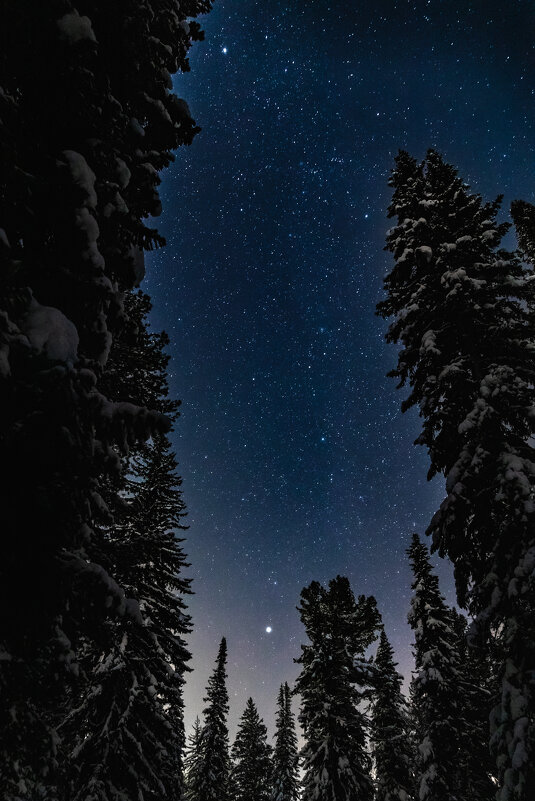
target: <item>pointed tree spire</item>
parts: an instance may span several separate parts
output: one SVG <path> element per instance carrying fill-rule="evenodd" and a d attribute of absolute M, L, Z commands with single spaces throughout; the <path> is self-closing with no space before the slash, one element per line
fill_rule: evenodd
<path fill-rule="evenodd" d="M 271 801 L 271 779 L 272 775 L 271 754 L 271 748 L 267 741 L 267 730 L 255 706 L 253 699 L 249 698 L 239 724 L 235 742 L 232 748 L 232 756 L 233 762 L 231 782 L 233 791 L 233 801 Z"/>
<path fill-rule="evenodd" d="M 375 661 L 376 672 L 372 705 L 371 730 L 372 754 L 375 766 L 376 784 L 375 801 L 409 801 L 412 795 L 413 786 L 412 765 L 412 753 L 409 735 L 409 724 L 407 704 L 401 691 L 403 678 L 396 670 L 393 650 L 384 631 L 382 629 Z"/>
<path fill-rule="evenodd" d="M 347 578 L 339 576 L 329 582 L 328 590 L 315 581 L 302 590 L 299 610 L 310 642 L 302 647 L 302 654 L 296 661 L 302 668 L 294 689 L 302 698 L 299 719 L 304 731 L 305 744 L 301 753 L 304 771 L 302 798 L 306 801 L 371 801 L 373 794 L 370 759 L 366 747 L 367 720 L 359 704 L 369 683 L 369 664 L 364 661 L 365 650 L 375 639 L 380 620 L 374 599 L 361 596 L 356 602 Z"/>
<path fill-rule="evenodd" d="M 199 769 L 195 778 L 190 782 L 188 791 L 193 801 L 227 801 L 229 794 L 229 776 L 230 772 L 229 739 L 227 724 L 229 702 L 226 681 L 227 646 L 226 639 L 222 638 L 217 655 L 215 668 L 209 679 L 204 701 L 206 705 L 203 712 L 204 718 L 199 747 L 200 751 Z"/>
<path fill-rule="evenodd" d="M 463 710 L 459 701 L 458 689 L 461 678 L 458 644 L 452 616 L 439 589 L 438 578 L 432 570 L 426 545 L 414 534 L 408 553 L 414 577 L 412 588 L 414 592 L 408 620 L 415 633 L 415 672 L 411 686 L 412 706 L 417 751 L 416 766 L 416 793 L 420 801 L 458 801 L 460 746 L 464 731 Z"/>
<path fill-rule="evenodd" d="M 294 715 L 291 708 L 291 693 L 288 683 L 286 682 L 280 686 L 277 703 L 275 743 L 273 758 L 273 778 L 272 801 L 297 801 L 299 793 L 298 758 L 298 749 Z"/>

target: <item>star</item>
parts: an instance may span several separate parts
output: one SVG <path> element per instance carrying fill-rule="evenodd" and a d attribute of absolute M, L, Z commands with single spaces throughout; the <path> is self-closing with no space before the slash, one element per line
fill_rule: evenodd
<path fill-rule="evenodd" d="M 248 647 L 264 632 L 270 639 L 275 627 L 264 622 L 269 608 L 277 615 L 277 635 L 264 647 L 268 681 L 247 687 L 270 722 L 281 674 L 293 681 L 299 669 L 292 663 L 307 635 L 295 609 L 301 589 L 310 582 L 347 574 L 355 591 L 368 591 L 377 597 L 388 631 L 398 629 L 397 656 L 405 671 L 411 669 L 410 634 L 405 621 L 410 585 L 405 531 L 424 530 L 442 499 L 441 479 L 426 483 L 427 455 L 411 445 L 420 432 L 417 418 L 399 412 L 402 395 L 387 374 L 396 355 L 384 344 L 384 322 L 374 316 L 374 304 L 383 297 L 382 278 L 393 262 L 382 252 L 391 192 L 387 179 L 398 147 L 420 160 L 434 142 L 486 196 L 528 197 L 533 187 L 521 138 L 534 132 L 524 121 L 525 79 L 508 84 L 499 65 L 521 77 L 525 58 L 513 39 L 522 32 L 521 13 L 510 15 L 511 28 L 501 35 L 497 0 L 486 0 L 487 25 L 480 29 L 475 15 L 439 3 L 426 22 L 405 3 L 379 24 L 375 9 L 354 11 L 355 4 L 309 3 L 297 27 L 287 3 L 265 28 L 254 0 L 244 0 L 202 17 L 207 38 L 191 49 L 192 73 L 183 93 L 203 131 L 162 176 L 167 199 L 160 225 L 169 245 L 147 255 L 148 292 L 154 296 L 154 324 L 174 332 L 169 352 L 175 365 L 170 389 L 185 402 L 172 439 L 180 460 L 191 525 L 185 548 L 200 581 L 190 609 L 197 624 L 190 641 L 197 667 L 212 662 L 218 637 L 226 634 L 237 661 L 232 682 L 249 678 Z M 187 726 L 202 704 L 200 679 L 186 685 Z M 415 37 L 410 47 L 391 53 L 393 29 L 410 23 Z M 226 68 L 216 57 L 231 55 L 226 37 L 238 47 Z M 321 61 L 309 58 L 322 29 Z M 439 93 L 458 101 L 450 115 Z M 230 712 L 235 721 L 241 712 L 242 695 Z M 488 61 L 489 46 L 496 37 L 495 62 Z M 451 582 L 445 566 L 442 585 L 450 593 Z M 328 62 L 330 84 L 322 80 Z M 370 54 L 364 65 L 358 52 Z"/>

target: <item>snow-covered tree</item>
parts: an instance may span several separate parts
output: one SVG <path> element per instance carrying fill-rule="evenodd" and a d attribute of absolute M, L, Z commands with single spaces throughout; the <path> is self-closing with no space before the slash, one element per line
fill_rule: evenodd
<path fill-rule="evenodd" d="M 226 679 L 227 645 L 224 637 L 220 644 L 215 668 L 209 679 L 204 701 L 206 705 L 203 712 L 204 720 L 200 738 L 198 770 L 188 780 L 188 797 L 193 801 L 227 801 L 229 794 L 230 760 L 229 751 L 229 739 L 227 721 L 229 706 Z"/>
<path fill-rule="evenodd" d="M 202 725 L 199 717 L 197 716 L 194 722 L 192 730 L 188 738 L 184 758 L 184 769 L 185 791 L 184 795 L 185 801 L 195 801 L 196 797 L 194 788 L 197 786 L 199 773 L 201 769 L 201 745 Z"/>
<path fill-rule="evenodd" d="M 93 551 L 100 564 L 119 582 L 131 604 L 132 616 L 108 621 L 105 640 L 85 637 L 79 664 L 82 671 L 72 691 L 73 708 L 59 727 L 66 744 L 62 756 L 64 798 L 102 800 L 139 791 L 146 795 L 182 795 L 181 753 L 184 745 L 182 687 L 188 654 L 183 638 L 191 629 L 184 598 L 190 591 L 190 581 L 182 576 L 187 564 L 177 532 L 183 528 L 184 507 L 176 465 L 167 437 L 157 434 L 131 451 L 120 481 L 101 487 L 110 514 L 101 520 L 93 541 Z M 151 307 L 147 297 L 139 293 L 126 297 L 129 323 L 114 340 L 106 373 L 107 393 L 113 401 L 121 391 L 126 402 L 152 406 L 175 420 L 177 403 L 168 397 L 166 335 L 148 332 L 146 318 Z"/>
<path fill-rule="evenodd" d="M 471 801 L 487 801 L 493 797 L 496 791 L 496 766 L 489 748 L 489 711 L 496 702 L 498 688 L 495 673 L 494 659 L 490 652 L 490 648 L 496 649 L 496 644 L 485 645 L 473 641 L 469 644 L 467 634 L 467 621 L 464 615 L 451 608 L 453 626 L 457 639 L 457 646 L 460 658 L 459 674 L 460 680 L 457 686 L 458 703 L 462 711 L 463 727 L 461 733 L 458 765 L 459 787 L 458 796 Z"/>
<path fill-rule="evenodd" d="M 129 3 L 87 2 L 78 7 L 69 0 L 50 3 L 2 3 L 0 26 L 6 32 L 0 56 L 0 364 L 1 400 L 0 461 L 7 469 L 0 490 L 2 537 L 0 565 L 0 783 L 6 799 L 34 799 L 40 793 L 51 797 L 57 740 L 54 724 L 67 678 L 76 674 L 80 647 L 86 636 L 106 641 L 108 620 L 127 617 L 134 625 L 137 613 L 113 575 L 94 559 L 95 520 L 106 513 L 100 488 L 122 468 L 120 456 L 133 444 L 168 428 L 168 422 L 160 415 L 121 401 L 112 403 L 101 391 L 101 379 L 114 335 L 120 326 L 122 294 L 141 280 L 144 250 L 163 244 L 163 239 L 145 223 L 159 212 L 159 171 L 172 161 L 174 148 L 191 142 L 197 129 L 185 103 L 172 95 L 170 75 L 188 68 L 187 51 L 201 31 L 191 18 L 210 9 L 210 0 L 135 0 Z"/>
<path fill-rule="evenodd" d="M 435 549 L 453 561 L 459 604 L 468 607 L 481 634 L 489 638 L 491 630 L 502 632 L 501 699 L 492 716 L 492 743 L 499 771 L 499 801 L 527 801 L 535 792 L 535 589 L 532 575 L 535 558 L 535 460 L 533 452 L 535 370 L 533 366 L 533 294 L 532 267 L 499 246 L 508 225 L 495 222 L 501 199 L 485 204 L 435 151 L 429 151 L 424 163 L 419 165 L 404 152 L 399 155 L 391 181 L 395 193 L 388 215 L 398 219 L 386 242 L 397 263 L 384 281 L 388 296 L 377 308 L 383 317 L 394 317 L 386 338 L 402 345 L 394 375 L 412 388 L 403 408 L 419 405 L 423 424 L 417 442 L 426 446 L 430 457 L 430 476 L 442 472 L 446 478 L 446 496 L 428 528 Z"/>
<path fill-rule="evenodd" d="M 465 728 L 463 717 L 464 712 L 458 690 L 461 679 L 459 650 L 453 617 L 439 589 L 438 577 L 432 571 L 427 548 L 415 533 L 408 553 L 414 577 L 409 623 L 415 634 L 414 652 L 415 668 L 411 689 L 412 713 L 416 744 L 418 751 L 416 761 L 416 793 L 420 801 L 456 801 L 458 797 L 459 779 L 458 771 L 461 754 L 460 746 Z"/>
<path fill-rule="evenodd" d="M 302 790 L 303 801 L 370 801 L 373 797 L 373 785 L 371 777 L 371 761 L 366 748 L 367 719 L 360 705 L 370 678 L 370 667 L 364 658 L 365 650 L 376 638 L 380 620 L 373 597 L 360 596 L 357 603 L 352 592 L 347 578 L 339 576 L 329 582 L 328 590 L 315 581 L 302 590 L 299 611 L 310 643 L 302 647 L 302 655 L 296 660 L 302 667 L 294 691 L 301 696 L 300 722 L 303 728 L 305 741 L 301 754 L 304 771 Z"/>
<path fill-rule="evenodd" d="M 299 794 L 298 747 L 294 716 L 291 707 L 291 693 L 288 683 L 286 682 L 280 686 L 277 702 L 275 744 L 272 765 L 272 801 L 297 801 Z"/>
<path fill-rule="evenodd" d="M 390 375 L 400 379 L 400 387 L 409 382 L 412 391 L 402 405 L 403 411 L 419 403 L 423 417 L 422 431 L 416 442 L 427 446 L 430 457 L 430 477 L 439 472 L 449 473 L 456 461 L 464 432 L 457 429 L 473 409 L 484 375 L 480 342 L 484 335 L 497 337 L 499 328 L 508 320 L 521 326 L 525 320 L 515 299 L 519 293 L 526 296 L 527 290 L 519 280 L 523 274 L 522 266 L 513 255 L 497 249 L 509 225 L 495 223 L 501 199 L 484 204 L 479 195 L 471 194 L 454 169 L 443 161 L 439 154 L 431 150 L 421 165 L 403 151 L 399 153 L 390 181 L 394 193 L 388 215 L 397 219 L 397 224 L 388 232 L 386 249 L 394 254 L 395 264 L 385 280 L 386 297 L 377 307 L 380 316 L 394 318 L 388 330 L 387 341 L 402 344 L 397 367 Z M 459 592 L 466 590 L 459 565 Z M 444 395 L 450 403 L 439 402 Z"/>
<path fill-rule="evenodd" d="M 153 306 L 149 296 L 139 290 L 125 293 L 122 302 L 122 309 L 120 327 L 114 337 L 106 367 L 101 379 L 102 388 L 107 398 L 113 401 L 126 402 L 156 410 L 175 420 L 177 410 L 180 404 L 176 399 L 169 397 L 168 376 L 168 366 L 170 357 L 166 349 L 171 341 L 165 331 L 157 332 L 151 330 L 149 319 Z"/>
<path fill-rule="evenodd" d="M 60 729 L 69 745 L 66 764 L 68 769 L 66 798 L 72 801 L 106 801 L 139 793 L 148 798 L 182 795 L 182 752 L 184 745 L 182 689 L 188 654 L 183 637 L 190 631 L 190 620 L 185 611 L 184 595 L 189 592 L 189 581 L 182 576 L 186 561 L 176 531 L 182 527 L 183 505 L 179 480 L 175 473 L 176 462 L 166 437 L 156 435 L 134 459 L 129 485 L 131 496 L 121 521 L 108 532 L 109 546 L 103 554 L 111 561 L 115 574 L 134 606 L 133 619 L 110 622 L 107 639 L 98 650 L 93 642 L 86 645 L 87 655 L 80 663 L 84 671 L 76 707 L 67 717 Z"/>
<path fill-rule="evenodd" d="M 271 801 L 271 780 L 272 776 L 271 753 L 272 749 L 267 741 L 267 730 L 257 711 L 253 699 L 249 698 L 239 723 L 237 734 L 232 749 L 232 758 L 233 762 L 231 775 L 232 793 L 233 801 Z"/>
<path fill-rule="evenodd" d="M 375 801 L 410 801 L 414 784 L 412 772 L 413 768 L 413 758 L 409 733 L 409 716 L 406 702 L 401 690 L 403 678 L 396 670 L 393 650 L 383 629 L 380 635 L 380 639 L 375 661 L 376 675 L 374 681 L 370 737 L 375 768 Z"/>

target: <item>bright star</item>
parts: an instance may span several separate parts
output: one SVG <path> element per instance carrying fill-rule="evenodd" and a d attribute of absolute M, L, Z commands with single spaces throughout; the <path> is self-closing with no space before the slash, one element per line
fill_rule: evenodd
<path fill-rule="evenodd" d="M 272 632 L 272 628 L 271 626 L 267 626 L 265 630 L 267 634 Z"/>
<path fill-rule="evenodd" d="M 227 47 L 223 47 L 222 49 L 222 53 L 224 54 L 227 54 L 228 50 Z"/>

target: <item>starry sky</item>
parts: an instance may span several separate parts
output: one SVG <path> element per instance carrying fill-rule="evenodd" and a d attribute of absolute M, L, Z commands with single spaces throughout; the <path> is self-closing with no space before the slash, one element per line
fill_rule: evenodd
<path fill-rule="evenodd" d="M 401 394 L 386 374 L 395 364 L 396 349 L 383 343 L 385 324 L 373 314 L 391 258 L 383 252 L 390 192 L 386 181 L 399 147 L 421 158 L 430 145 L 438 149 L 486 199 L 505 194 L 504 216 L 513 197 L 533 201 L 535 7 L 530 0 L 376 0 L 372 3 L 358 0 L 217 0 L 213 11 L 202 20 L 207 39 L 191 49 L 191 73 L 175 77 L 175 89 L 187 102 L 202 131 L 163 176 L 161 229 L 169 244 L 149 257 L 144 289 L 154 298 L 153 326 L 171 334 L 171 391 L 184 402 L 174 439 L 190 518 L 186 544 L 195 593 L 189 606 L 196 626 L 189 642 L 194 657 L 185 695 L 187 728 L 202 709 L 202 696 L 222 635 L 228 637 L 231 734 L 250 694 L 271 730 L 279 683 L 294 680 L 303 632 L 296 608 L 302 587 L 314 579 L 324 582 L 339 573 L 349 577 L 355 593 L 375 594 L 402 671 L 411 673 L 411 633 L 406 623 L 411 580 L 404 552 L 413 530 L 423 532 L 443 493 L 443 481 L 426 482 L 426 453 L 412 445 L 418 431 L 417 413 L 400 415 Z M 443 562 L 438 567 L 448 599 L 453 600 L 451 570 Z"/>

